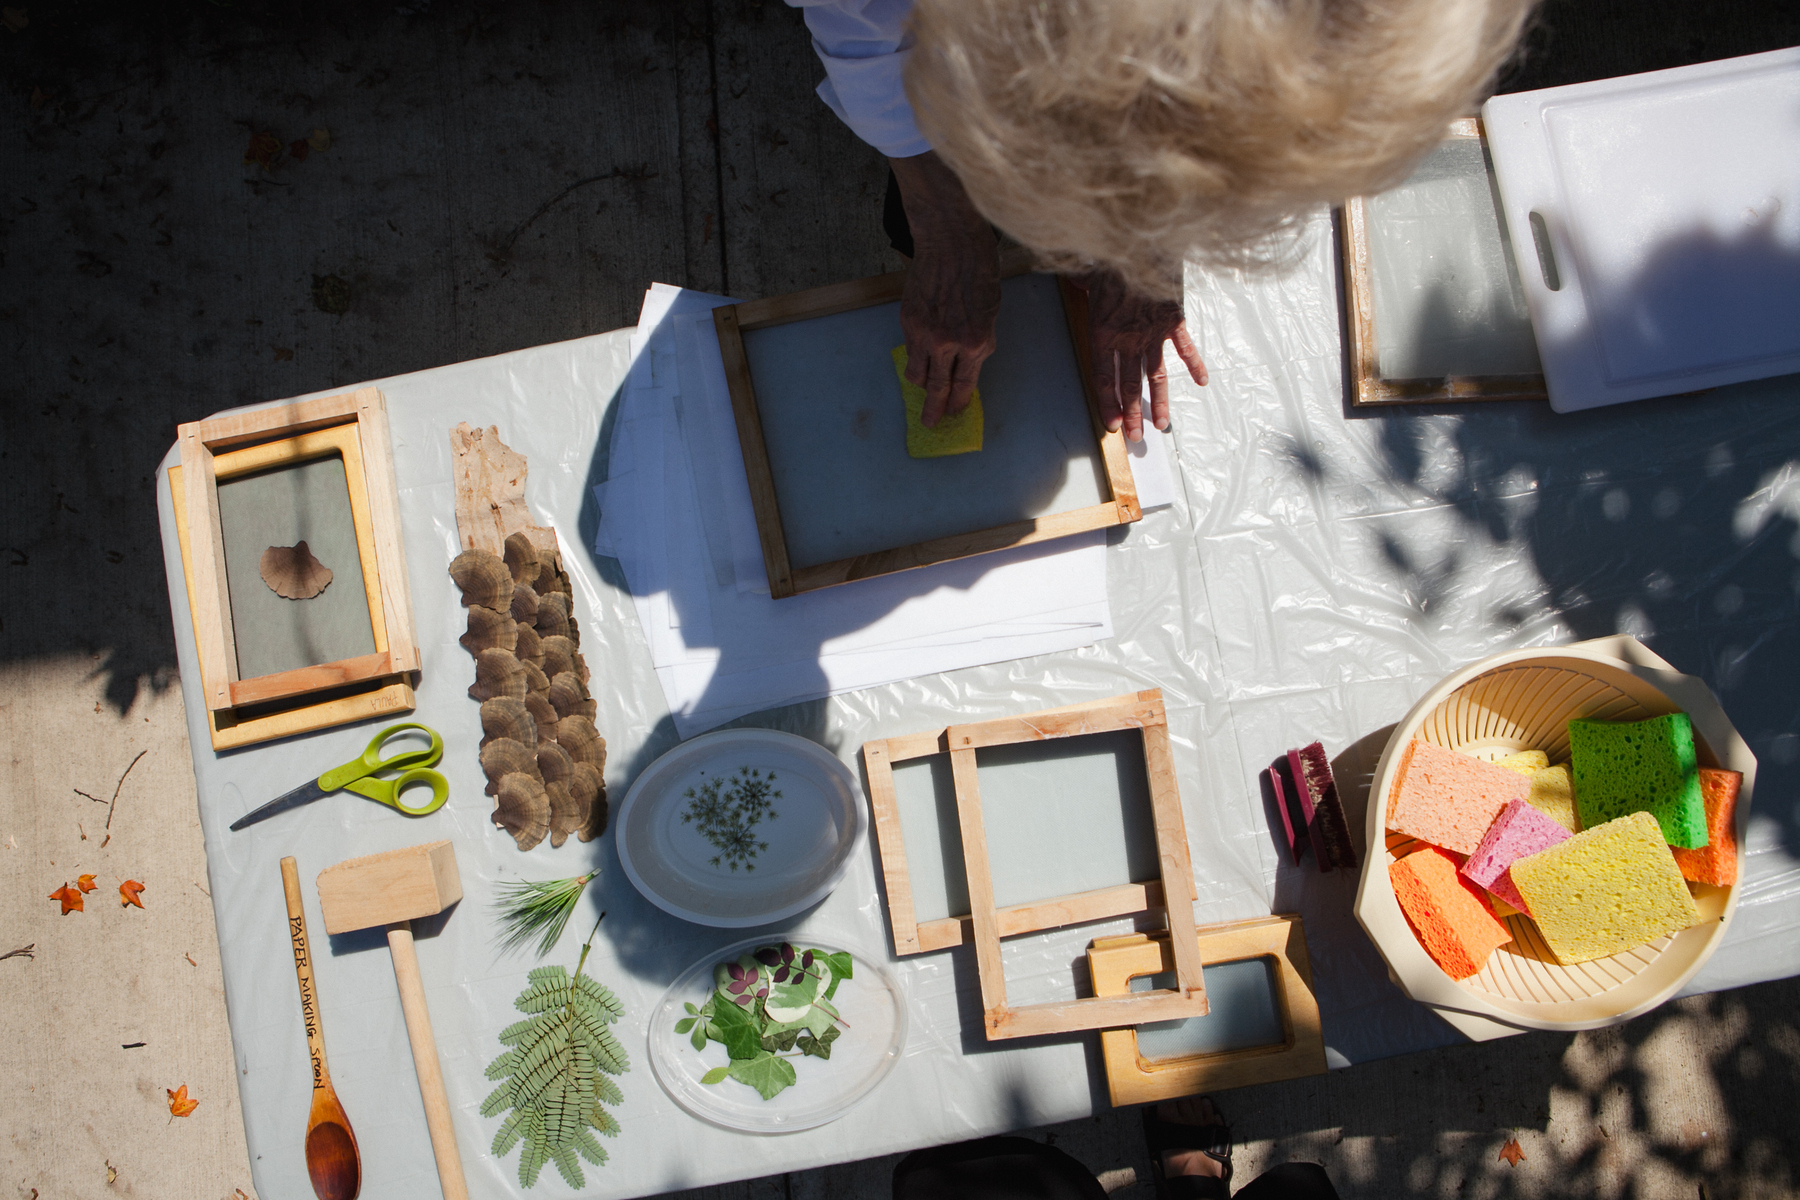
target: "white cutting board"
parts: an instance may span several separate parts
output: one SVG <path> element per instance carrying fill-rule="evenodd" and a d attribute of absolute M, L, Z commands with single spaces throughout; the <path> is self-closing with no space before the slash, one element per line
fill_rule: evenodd
<path fill-rule="evenodd" d="M 1552 407 L 1566 412 L 1800 371 L 1800 47 L 1592 83 L 1494 97 L 1482 109 L 1507 229 L 1515 247 Z"/>

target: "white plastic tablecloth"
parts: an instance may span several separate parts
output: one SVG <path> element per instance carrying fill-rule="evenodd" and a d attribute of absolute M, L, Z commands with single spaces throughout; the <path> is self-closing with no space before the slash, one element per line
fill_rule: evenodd
<path fill-rule="evenodd" d="M 1762 762 L 1740 908 L 1729 941 L 1689 988 L 1698 992 L 1800 972 L 1800 887 L 1793 765 L 1800 757 L 1792 700 L 1779 699 L 1800 658 L 1794 555 L 1800 547 L 1800 384 L 1790 377 L 1612 414 L 1559 417 L 1522 404 L 1369 417 L 1345 413 L 1330 225 L 1317 220 L 1298 266 L 1275 279 L 1190 278 L 1188 311 L 1212 367 L 1210 388 L 1177 385 L 1177 502 L 1113 538 L 1106 552 L 1115 637 L 1081 649 L 927 677 L 747 717 L 813 738 L 854 766 L 863 740 L 1158 686 L 1166 695 L 1203 923 L 1293 910 L 1303 913 L 1334 1066 L 1458 1041 L 1462 1036 L 1399 993 L 1350 913 L 1354 878 L 1292 868 L 1272 837 L 1257 774 L 1282 750 L 1320 738 L 1337 760 L 1360 842 L 1361 791 L 1391 724 L 1445 672 L 1492 652 L 1619 631 L 1638 633 L 1679 668 L 1709 678 Z M 287 853 L 300 859 L 330 1068 L 364 1154 L 364 1196 L 424 1200 L 438 1189 L 395 985 L 380 930 L 326 939 L 312 877 L 346 858 L 447 836 L 455 841 L 465 897 L 445 918 L 423 923 L 417 949 L 472 1195 L 518 1195 L 517 1150 L 498 1162 L 486 1153 L 499 1120 L 479 1117 L 490 1062 L 532 959 L 496 954 L 490 904 L 498 882 L 603 870 L 550 962 L 570 964 L 598 906 L 608 912 L 587 968 L 623 999 L 622 1036 L 633 1058 L 607 1166 L 587 1169 L 587 1196 L 634 1196 L 858 1158 L 1087 1115 L 1107 1104 L 1090 1035 L 991 1045 L 982 1038 L 973 957 L 964 949 L 894 962 L 914 1023 L 902 1061 L 871 1098 L 822 1129 L 768 1138 L 732 1133 L 690 1118 L 660 1090 L 645 1060 L 644 1016 L 688 963 L 743 934 L 683 924 L 635 895 L 610 839 L 523 852 L 488 822 L 461 609 L 445 569 L 456 548 L 448 428 L 492 424 L 531 461 L 527 498 L 564 544 L 616 802 L 644 765 L 677 742 L 617 565 L 590 554 L 611 406 L 629 363 L 626 330 L 380 381 L 388 400 L 423 675 L 416 716 L 444 733 L 451 801 L 419 821 L 342 794 L 233 834 L 225 827 L 243 812 L 361 751 L 374 722 L 218 755 L 210 747 L 165 473 L 157 497 L 252 1169 L 264 1200 L 309 1197 L 302 1142 L 311 1092 L 277 863 Z M 862 846 L 837 892 L 783 931 L 888 953 L 873 847 Z M 1088 939 L 1130 927 L 1125 920 L 1009 941 L 1007 974 L 1018 1001 L 1070 993 Z M 547 1168 L 537 1191 L 563 1195 L 567 1186 Z"/>

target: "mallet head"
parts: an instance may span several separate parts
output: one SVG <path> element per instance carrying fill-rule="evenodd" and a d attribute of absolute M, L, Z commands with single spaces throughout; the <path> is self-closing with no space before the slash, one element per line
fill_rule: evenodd
<path fill-rule="evenodd" d="M 322 871 L 316 881 L 327 933 L 335 934 L 399 923 L 441 912 L 463 896 L 451 841 L 441 840 L 344 861 Z"/>

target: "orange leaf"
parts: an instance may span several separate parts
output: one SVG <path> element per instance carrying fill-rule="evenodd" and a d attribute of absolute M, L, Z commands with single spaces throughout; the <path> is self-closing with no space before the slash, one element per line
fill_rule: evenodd
<path fill-rule="evenodd" d="M 145 887 L 143 883 L 133 880 L 128 880 L 120 885 L 121 906 L 134 905 L 142 909 L 144 909 L 139 896 Z"/>
<path fill-rule="evenodd" d="M 173 1090 L 166 1089 L 169 1099 L 169 1108 L 172 1115 L 171 1120 L 175 1117 L 185 1117 L 189 1115 L 197 1108 L 199 1101 L 188 1097 L 185 1083 L 177 1089 Z"/>
<path fill-rule="evenodd" d="M 62 915 L 66 915 L 71 911 L 84 911 L 82 896 L 80 892 L 65 883 L 62 887 L 50 894 L 48 898 L 62 902 Z"/>
<path fill-rule="evenodd" d="M 95 879 L 95 874 L 86 874 L 79 876 L 77 881 L 77 885 L 83 894 L 96 890 L 97 886 L 94 881 Z"/>
<path fill-rule="evenodd" d="M 1518 1163 L 1527 1157 L 1516 1138 L 1510 1138 L 1499 1153 L 1499 1159 L 1505 1161 L 1510 1165 L 1516 1167 Z"/>

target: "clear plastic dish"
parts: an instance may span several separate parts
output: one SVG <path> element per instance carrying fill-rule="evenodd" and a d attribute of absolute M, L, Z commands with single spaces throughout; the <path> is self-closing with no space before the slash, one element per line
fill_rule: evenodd
<path fill-rule="evenodd" d="M 777 1134 L 815 1128 L 838 1118 L 877 1087 L 899 1060 L 907 1035 L 908 1015 L 904 997 L 882 958 L 856 947 L 777 934 L 743 940 L 708 953 L 681 974 L 658 1001 L 648 1022 L 649 1060 L 658 1082 L 680 1106 L 699 1118 L 728 1129 L 759 1134 Z M 845 1023 L 828 1060 L 806 1057 L 792 1059 L 798 1081 L 766 1102 L 755 1089 L 730 1078 L 712 1086 L 700 1082 L 705 1072 L 729 1062 L 722 1045 L 708 1041 L 705 1051 L 695 1052 L 687 1034 L 676 1033 L 675 1024 L 687 1015 L 685 1003 L 702 1004 L 713 989 L 712 974 L 716 964 L 785 939 L 798 947 L 850 952 L 855 964 L 854 975 L 839 988 L 833 1000 Z"/>

